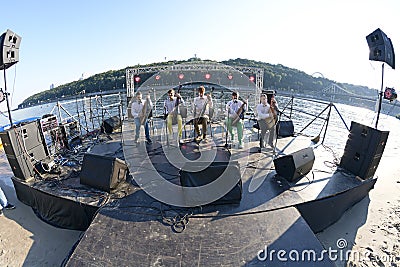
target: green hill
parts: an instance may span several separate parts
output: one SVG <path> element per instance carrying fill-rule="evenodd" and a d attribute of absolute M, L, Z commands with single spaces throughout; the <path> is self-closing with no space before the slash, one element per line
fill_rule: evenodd
<path fill-rule="evenodd" d="M 334 83 L 351 92 L 364 96 L 369 96 L 376 97 L 377 91 L 369 88 L 365 86 L 342 83 L 324 78 L 311 76 L 302 71 L 284 66 L 279 64 L 275 65 L 263 62 L 238 58 L 220 62 L 220 63 L 232 66 L 239 66 L 264 68 L 264 88 L 291 93 L 310 95 L 318 94 L 325 88 Z M 86 79 L 72 82 L 33 95 L 24 100 L 18 107 L 21 108 L 53 101 L 65 97 L 70 97 L 79 94 L 83 92 L 87 93 L 91 93 L 116 89 L 121 89 L 125 88 L 125 68 L 119 70 L 109 71 L 94 75 Z M 138 65 L 133 67 L 143 67 L 165 65 L 170 65 L 190 62 L 201 59 L 196 58 L 192 58 L 185 61 L 171 61 L 159 63 L 155 63 L 144 65 Z"/>

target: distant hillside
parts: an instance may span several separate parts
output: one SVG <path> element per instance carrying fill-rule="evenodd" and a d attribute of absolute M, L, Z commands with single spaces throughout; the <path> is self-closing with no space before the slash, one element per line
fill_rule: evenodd
<path fill-rule="evenodd" d="M 319 93 L 325 88 L 335 83 L 349 91 L 364 96 L 371 96 L 376 97 L 377 93 L 376 91 L 365 86 L 355 85 L 333 81 L 322 77 L 314 77 L 305 73 L 305 72 L 280 65 L 273 65 L 268 63 L 238 58 L 220 62 L 220 63 L 232 66 L 259 67 L 264 69 L 264 88 L 293 93 L 311 95 Z M 109 71 L 95 75 L 83 80 L 71 82 L 33 95 L 24 100 L 18 107 L 21 108 L 57 100 L 65 97 L 69 97 L 82 93 L 80 92 L 90 93 L 125 88 L 125 69 L 121 69 L 114 71 Z M 133 67 L 143 67 L 161 65 L 169 65 L 192 62 L 192 61 L 201 59 L 196 58 L 192 58 L 185 61 L 171 61 L 159 63 L 155 63 L 144 65 L 137 65 Z"/>

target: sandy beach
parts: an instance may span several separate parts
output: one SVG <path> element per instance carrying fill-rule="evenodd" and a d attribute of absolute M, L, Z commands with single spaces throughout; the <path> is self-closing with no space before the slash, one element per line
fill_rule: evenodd
<path fill-rule="evenodd" d="M 17 207 L 13 210 L 6 210 L 0 218 L 0 266 L 61 266 L 63 261 L 73 246 L 79 239 L 82 232 L 80 231 L 67 230 L 54 227 L 40 220 L 34 213 L 30 207 L 22 203 L 18 200 L 11 180 L 12 172 L 10 168 L 3 149 L 0 149 L 0 184 L 9 201 Z"/>
<path fill-rule="evenodd" d="M 400 166 L 399 162 L 400 156 L 400 137 L 398 132 L 391 131 L 389 135 L 388 142 L 378 168 L 375 174 L 378 178 L 375 188 L 370 191 L 369 195 L 350 209 L 342 216 L 340 220 L 317 235 L 317 236 L 326 249 L 330 248 L 334 249 L 338 249 L 337 243 L 344 240 L 347 245 L 341 250 L 345 252 L 349 251 L 350 255 L 346 264 L 345 255 L 342 259 L 338 258 L 336 262 L 337 266 L 400 266 Z M 391 118 L 390 123 L 400 124 L 398 120 Z"/>
<path fill-rule="evenodd" d="M 376 174 L 379 178 L 374 189 L 370 191 L 369 195 L 346 212 L 340 220 L 317 235 L 326 250 L 336 250 L 332 258 L 338 266 L 400 266 L 400 165 L 398 161 L 400 157 L 400 136 L 392 131 L 382 159 Z M 11 202 L 18 207 L 14 210 L 7 210 L 0 219 L 0 266 L 61 266 L 73 246 L 79 239 L 82 232 L 56 228 L 38 219 L 31 209 L 17 199 L 11 180 L 12 173 L 2 148 L 0 154 L 0 184 Z M 400 122 L 393 118 L 392 122 L 397 123 L 400 130 Z"/>

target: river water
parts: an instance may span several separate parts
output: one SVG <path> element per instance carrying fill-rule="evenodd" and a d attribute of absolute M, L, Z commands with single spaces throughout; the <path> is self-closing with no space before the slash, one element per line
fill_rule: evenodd
<path fill-rule="evenodd" d="M 368 126 L 375 127 L 376 113 L 368 109 L 341 104 L 334 104 L 329 108 L 329 103 L 315 102 L 299 99 L 294 99 L 292 103 L 289 97 L 277 97 L 280 109 L 283 110 L 282 120 L 287 120 L 289 116 L 293 121 L 295 128 L 295 132 L 299 132 L 318 115 L 322 118 L 326 118 L 330 109 L 330 117 L 326 131 L 326 135 L 324 140 L 324 144 L 331 147 L 340 157 L 347 140 L 348 131 L 345 125 L 349 128 L 352 120 Z M 70 115 L 77 117 L 78 110 L 82 125 L 86 125 L 88 129 L 96 128 L 102 121 L 105 118 L 119 114 L 119 108 L 122 107 L 122 113 L 126 115 L 126 94 L 95 97 L 86 97 L 74 100 L 49 103 L 24 109 L 13 111 L 12 116 L 13 121 L 17 121 L 33 117 L 40 117 L 45 114 L 53 113 L 65 121 L 70 119 Z M 400 130 L 400 121 L 392 116 L 381 113 L 378 126 L 378 130 L 385 130 L 390 131 L 389 139 L 393 138 Z M 317 119 L 304 130 L 303 133 L 310 136 L 317 136 L 320 132 L 321 141 L 325 133 L 325 128 L 322 128 L 325 120 Z M 8 115 L 6 112 L 0 115 L 0 125 L 5 125 L 9 123 Z M 161 99 L 156 102 L 157 110 L 160 110 L 163 100 Z M 226 100 L 214 106 L 223 108 Z M 292 106 L 295 111 L 290 115 L 290 107 Z M 190 105 L 191 99 L 187 98 L 187 104 Z M 325 108 L 325 112 L 321 113 Z"/>

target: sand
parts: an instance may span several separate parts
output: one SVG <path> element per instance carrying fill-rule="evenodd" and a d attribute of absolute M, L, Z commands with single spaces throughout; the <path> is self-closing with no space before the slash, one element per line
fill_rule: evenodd
<path fill-rule="evenodd" d="M 74 244 L 78 241 L 82 231 L 67 230 L 54 227 L 40 220 L 34 213 L 30 207 L 22 203 L 18 200 L 11 180 L 12 173 L 2 148 L 0 151 L 0 184 L 8 199 L 12 204 L 16 205 L 16 209 L 12 210 L 6 210 L 0 218 L 0 266 L 61 266 L 64 259 L 66 258 Z"/>
<path fill-rule="evenodd" d="M 342 216 L 340 220 L 317 235 L 317 236 L 326 249 L 330 248 L 337 249 L 337 240 L 345 240 L 347 246 L 342 249 L 344 252 L 351 251 L 351 255 L 348 259 L 346 264 L 346 257 L 336 259 L 336 266 L 400 266 L 400 160 L 400 135 L 396 131 L 391 131 L 389 135 L 388 142 L 378 168 L 375 174 L 378 178 L 375 188 L 369 192 L 369 195 L 350 209 Z M 397 123 L 397 121 L 391 121 Z"/>

